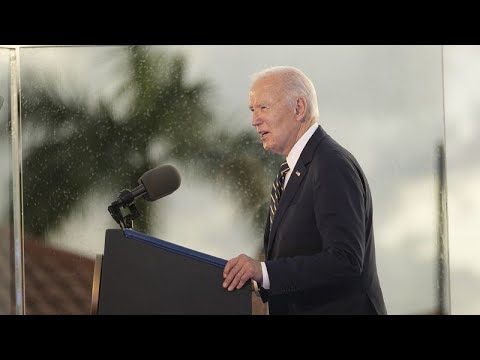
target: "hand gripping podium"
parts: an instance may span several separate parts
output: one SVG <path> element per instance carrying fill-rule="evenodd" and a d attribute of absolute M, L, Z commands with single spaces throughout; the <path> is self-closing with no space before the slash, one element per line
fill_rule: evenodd
<path fill-rule="evenodd" d="M 243 288 L 230 292 L 222 287 L 223 269 L 227 261 L 219 258 L 158 239 L 131 229 L 107 229 L 105 237 L 104 254 L 96 257 L 92 293 L 92 314 L 104 315 L 115 314 L 159 314 L 252 315 L 252 306 L 251 287 L 248 282 Z"/>

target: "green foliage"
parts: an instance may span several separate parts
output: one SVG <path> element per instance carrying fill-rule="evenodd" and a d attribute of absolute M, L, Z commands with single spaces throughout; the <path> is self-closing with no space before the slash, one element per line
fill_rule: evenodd
<path fill-rule="evenodd" d="M 211 89 L 206 81 L 200 81 L 190 84 L 185 80 L 186 70 L 185 58 L 178 56 L 171 56 L 164 52 L 153 52 L 147 47 L 132 46 L 114 50 L 111 55 L 126 60 L 117 62 L 116 74 L 124 80 L 115 98 L 129 98 L 129 113 L 119 119 L 111 102 L 101 100 L 93 111 L 81 99 L 71 102 L 54 87 L 53 78 L 47 85 L 34 80 L 38 74 L 22 73 L 22 123 L 26 131 L 23 167 L 24 222 L 26 231 L 40 236 L 60 225 L 74 209 L 75 205 L 94 189 L 112 189 L 112 201 L 121 187 L 136 184 L 139 176 L 149 169 L 174 159 L 197 168 L 200 175 L 208 176 L 211 181 L 231 187 L 233 193 L 237 194 L 242 207 L 253 216 L 259 229 L 263 227 L 266 214 L 269 188 L 273 173 L 275 157 L 267 154 L 257 142 L 254 131 L 232 135 L 224 131 L 211 136 L 216 124 L 207 102 Z M 148 206 L 143 202 L 136 203 L 143 216 L 135 222 L 135 228 L 148 233 Z M 163 151 L 159 159 L 152 160 L 149 154 L 155 144 L 160 144 Z"/>

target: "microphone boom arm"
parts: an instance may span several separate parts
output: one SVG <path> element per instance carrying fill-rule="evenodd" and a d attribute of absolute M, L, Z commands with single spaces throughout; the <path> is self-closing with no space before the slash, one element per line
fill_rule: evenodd
<path fill-rule="evenodd" d="M 131 191 L 125 189 L 121 191 L 119 195 L 117 200 L 112 203 L 108 208 L 108 210 L 114 220 L 119 224 L 122 229 L 129 228 L 133 228 L 133 220 L 139 217 L 140 213 L 133 201 L 135 197 Z M 127 210 L 123 211 L 122 212 L 122 208 Z"/>

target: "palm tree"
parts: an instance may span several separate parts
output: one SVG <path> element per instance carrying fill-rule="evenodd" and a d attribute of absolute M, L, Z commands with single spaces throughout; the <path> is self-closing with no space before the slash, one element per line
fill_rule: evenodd
<path fill-rule="evenodd" d="M 261 147 L 252 145 L 255 141 L 253 131 L 233 135 L 220 131 L 214 138 L 210 135 L 216 124 L 207 101 L 211 89 L 206 81 L 200 81 L 190 84 L 185 80 L 186 68 L 185 58 L 178 55 L 172 56 L 164 52 L 154 52 L 147 47 L 133 46 L 112 49 L 111 57 L 125 60 L 117 62 L 118 79 L 124 79 L 116 98 L 130 99 L 130 111 L 123 117 L 116 116 L 113 101 L 101 100 L 92 112 L 83 102 L 67 100 L 51 83 L 47 86 L 32 80 L 37 74 L 22 72 L 22 120 L 25 131 L 24 170 L 24 222 L 26 230 L 30 233 L 43 236 L 50 230 L 57 227 L 87 193 L 96 188 L 118 189 L 126 184 L 135 184 L 141 174 L 159 164 L 174 158 L 198 168 L 200 174 L 208 175 L 210 180 L 226 183 L 238 194 L 241 206 L 253 214 L 256 223 L 260 229 L 266 215 L 266 202 L 276 157 L 265 153 Z M 135 228 L 148 233 L 148 209 L 142 201 L 137 204 L 143 216 L 135 222 Z M 149 154 L 155 145 L 162 147 L 163 155 L 153 161 Z"/>

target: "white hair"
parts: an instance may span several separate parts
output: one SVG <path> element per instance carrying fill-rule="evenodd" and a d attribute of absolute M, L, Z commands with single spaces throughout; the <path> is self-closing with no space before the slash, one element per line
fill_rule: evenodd
<path fill-rule="evenodd" d="M 311 80 L 300 70 L 292 66 L 274 66 L 262 70 L 252 75 L 252 82 L 268 77 L 273 76 L 279 77 L 282 80 L 287 97 L 293 107 L 295 104 L 296 98 L 300 96 L 305 97 L 307 102 L 306 117 L 312 123 L 319 120 L 319 114 L 317 97 L 315 88 Z"/>

